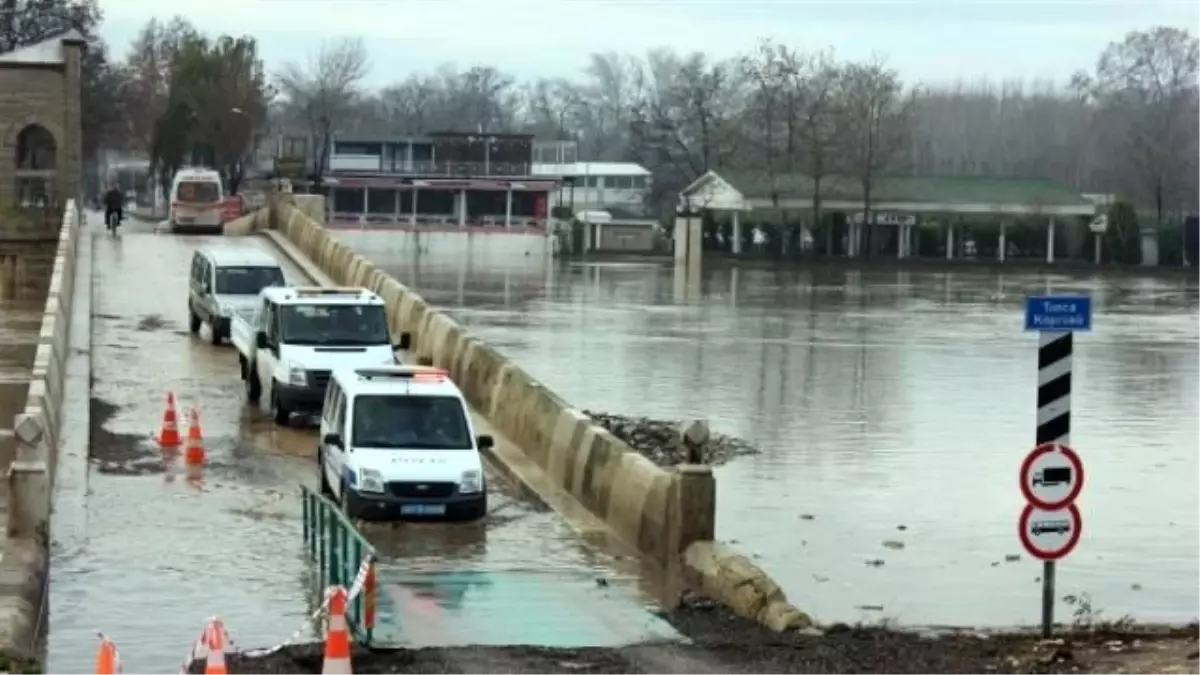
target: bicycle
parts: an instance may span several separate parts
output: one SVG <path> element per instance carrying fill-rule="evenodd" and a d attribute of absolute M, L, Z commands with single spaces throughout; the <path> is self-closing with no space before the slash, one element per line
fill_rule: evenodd
<path fill-rule="evenodd" d="M 121 214 L 115 211 L 106 212 L 106 226 L 109 232 L 115 235 L 118 228 L 121 222 Z"/>

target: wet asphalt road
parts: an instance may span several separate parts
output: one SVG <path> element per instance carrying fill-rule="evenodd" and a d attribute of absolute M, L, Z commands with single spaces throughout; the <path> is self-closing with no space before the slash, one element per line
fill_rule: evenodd
<path fill-rule="evenodd" d="M 274 645 L 303 624 L 309 590 L 302 545 L 298 484 L 315 485 L 315 432 L 304 428 L 277 429 L 262 413 L 246 407 L 234 348 L 210 345 L 206 325 L 197 338 L 187 332 L 187 275 L 193 251 L 207 244 L 270 247 L 266 239 L 156 235 L 152 226 L 130 220 L 116 239 L 98 231 L 94 236 L 90 455 L 75 494 L 57 495 L 53 530 L 48 668 L 53 672 L 90 672 L 97 629 L 116 639 L 127 672 L 174 671 L 208 618 L 220 614 L 239 647 Z M 584 546 L 559 518 L 509 494 L 502 481 L 492 479 L 489 516 L 481 523 L 372 525 L 363 529 L 382 554 L 379 637 L 412 645 L 528 643 L 554 645 L 607 645 L 673 633 L 645 610 L 635 593 L 636 579 L 617 571 L 611 559 Z M 187 475 L 181 466 L 164 461 L 150 435 L 160 426 L 167 391 L 176 394 L 181 418 L 194 406 L 199 412 L 209 459 L 202 475 Z M 284 265 L 292 281 L 303 281 L 296 270 Z M 401 623 L 401 614 L 420 617 Z"/>

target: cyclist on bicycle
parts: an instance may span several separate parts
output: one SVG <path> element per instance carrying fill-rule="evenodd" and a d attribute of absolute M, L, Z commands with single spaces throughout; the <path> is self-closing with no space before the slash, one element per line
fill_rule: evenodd
<path fill-rule="evenodd" d="M 113 184 L 104 196 L 105 218 L 104 222 L 108 223 L 111 216 L 115 213 L 119 224 L 123 219 L 124 196 L 116 184 Z"/>

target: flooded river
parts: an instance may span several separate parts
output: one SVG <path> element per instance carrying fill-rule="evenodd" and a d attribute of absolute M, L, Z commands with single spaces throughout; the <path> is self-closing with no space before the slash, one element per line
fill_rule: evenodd
<path fill-rule="evenodd" d="M 506 269 L 478 267 L 467 260 L 416 265 L 376 246 L 362 251 L 493 343 L 579 407 L 660 418 L 707 417 L 718 431 L 743 437 L 763 451 L 718 468 L 718 537 L 753 555 L 783 586 L 794 601 L 823 621 L 894 620 L 907 624 L 1006 625 L 1038 621 L 1041 565 L 1026 556 L 1016 537 L 1016 521 L 1022 505 L 1017 477 L 1020 460 L 1033 444 L 1037 337 L 1022 332 L 1023 297 L 1044 292 L 1090 292 L 1096 301 L 1095 332 L 1077 337 L 1073 442 L 1087 465 L 1088 483 L 1079 502 L 1085 523 L 1082 543 L 1059 567 L 1060 596 L 1088 596 L 1092 610 L 1113 618 L 1129 614 L 1142 621 L 1185 621 L 1197 617 L 1198 512 L 1198 295 L 1195 277 L 1075 276 L 1034 272 L 791 270 L 713 268 L 694 288 L 678 283 L 671 266 L 580 263 L 556 268 L 528 258 Z M 1061 604 L 1058 617 L 1071 621 L 1073 607 Z"/>

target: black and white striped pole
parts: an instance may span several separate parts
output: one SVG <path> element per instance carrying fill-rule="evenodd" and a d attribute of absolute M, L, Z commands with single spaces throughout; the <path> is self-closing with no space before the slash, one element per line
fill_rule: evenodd
<path fill-rule="evenodd" d="M 1054 620 L 1056 560 L 1065 556 L 1075 547 L 1081 535 L 1082 519 L 1074 502 L 1083 486 L 1083 466 L 1079 457 L 1070 447 L 1071 421 L 1072 366 L 1075 331 L 1091 331 L 1092 315 L 1091 298 L 1086 296 L 1034 296 L 1026 299 L 1025 329 L 1039 333 L 1035 448 L 1026 458 L 1021 467 L 1021 488 L 1027 504 L 1019 520 L 1018 534 L 1027 551 L 1043 561 L 1041 621 L 1043 636 L 1050 637 Z"/>

